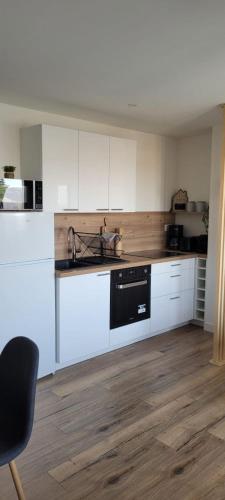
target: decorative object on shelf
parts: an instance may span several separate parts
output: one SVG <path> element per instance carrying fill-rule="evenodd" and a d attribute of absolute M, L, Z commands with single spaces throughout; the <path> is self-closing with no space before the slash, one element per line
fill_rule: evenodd
<path fill-rule="evenodd" d="M 197 201 L 196 204 L 196 211 L 199 213 L 203 213 L 207 211 L 208 207 L 208 206 L 207 202 L 203 201 Z"/>
<path fill-rule="evenodd" d="M 179 189 L 177 193 L 176 192 L 172 198 L 172 203 L 171 212 L 178 214 L 176 213 L 199 214 L 203 214 L 207 213 L 208 209 L 208 203 L 205 201 L 189 201 L 187 191 L 180 189 Z"/>
<path fill-rule="evenodd" d="M 17 167 L 13 166 L 9 165 L 10 166 L 6 166 L 2 167 L 4 172 L 4 178 L 9 178 L 14 179 L 14 175 L 16 168 Z"/>
<path fill-rule="evenodd" d="M 196 202 L 194 201 L 188 201 L 186 204 L 186 211 L 190 213 L 195 212 L 196 210 Z"/>
<path fill-rule="evenodd" d="M 180 189 L 179 189 L 177 193 L 176 192 L 172 198 L 172 207 L 171 211 L 175 213 L 181 213 L 186 211 L 186 205 L 188 201 L 188 198 L 187 191 Z"/>

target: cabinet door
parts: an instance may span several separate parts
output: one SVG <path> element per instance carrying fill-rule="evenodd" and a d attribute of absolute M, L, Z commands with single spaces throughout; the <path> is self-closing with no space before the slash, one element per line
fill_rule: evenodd
<path fill-rule="evenodd" d="M 186 290 L 181 292 L 177 294 L 170 295 L 168 298 L 169 310 L 169 318 L 170 328 L 175 327 L 181 323 L 185 323 L 193 319 L 194 311 L 193 313 L 194 307 L 194 289 L 189 289 L 191 290 Z"/>
<path fill-rule="evenodd" d="M 175 327 L 175 326 L 185 322 L 186 320 L 184 317 L 183 311 L 183 307 L 182 292 L 179 292 L 181 293 L 170 295 L 168 298 L 168 318 L 169 326 L 170 328 Z"/>
<path fill-rule="evenodd" d="M 136 207 L 136 142 L 132 140 L 110 137 L 110 169 L 109 192 L 109 209 L 113 211 L 135 211 Z"/>
<path fill-rule="evenodd" d="M 182 293 L 182 297 L 183 315 L 183 321 L 186 322 L 193 320 L 194 316 L 194 291 L 193 289 L 191 290 L 186 290 L 183 292 Z"/>
<path fill-rule="evenodd" d="M 108 194 L 109 172 L 109 137 L 98 134 L 84 132 L 80 131 L 79 134 L 79 209 L 81 212 L 108 211 Z"/>
<path fill-rule="evenodd" d="M 170 282 L 169 273 L 163 273 L 161 274 L 152 274 L 151 279 L 151 294 L 152 298 L 159 297 L 164 295 L 168 295 L 170 292 Z"/>
<path fill-rule="evenodd" d="M 90 274 L 57 279 L 57 362 L 64 363 L 74 360 L 87 357 L 98 352 L 107 349 L 109 345 L 109 325 L 110 303 L 110 272 L 104 273 Z"/>
<path fill-rule="evenodd" d="M 42 125 L 42 153 L 43 187 L 43 192 L 44 210 L 50 211 L 73 210 L 78 210 L 78 131 L 55 126 Z"/>
<path fill-rule="evenodd" d="M 151 335 L 157 334 L 157 333 L 161 331 L 165 331 L 170 328 L 169 307 L 168 300 L 168 296 L 164 296 L 160 297 L 156 297 L 151 299 Z"/>

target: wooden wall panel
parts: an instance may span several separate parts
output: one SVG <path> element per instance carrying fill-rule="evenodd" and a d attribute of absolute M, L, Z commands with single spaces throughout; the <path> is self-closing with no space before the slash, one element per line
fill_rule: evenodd
<path fill-rule="evenodd" d="M 113 231 L 119 227 L 123 229 L 123 236 L 122 240 L 123 250 L 127 252 L 136 250 L 155 249 L 161 249 L 165 247 L 165 236 L 164 225 L 174 223 L 174 215 L 168 212 L 136 212 L 134 213 L 89 213 L 77 213 L 55 214 L 55 259 L 62 259 L 68 257 L 68 251 L 67 232 L 70 225 L 74 227 L 76 231 L 99 232 L 100 227 L 104 225 L 104 218 L 106 218 L 106 225 L 107 231 Z"/>

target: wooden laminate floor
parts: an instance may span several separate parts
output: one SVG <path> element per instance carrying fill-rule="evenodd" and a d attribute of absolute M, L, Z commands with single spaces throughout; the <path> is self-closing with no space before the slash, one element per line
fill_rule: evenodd
<path fill-rule="evenodd" d="M 219 368 L 209 364 L 212 346 L 212 336 L 192 325 L 171 332 L 133 345 L 66 369 L 38 384 L 35 426 L 29 446 L 17 462 L 28 500 L 76 500 L 80 499 L 99 500 L 167 500 L 214 500 L 225 499 L 225 368 Z M 7 466 L 0 469 L 0 500 L 12 500 L 16 497 Z"/>

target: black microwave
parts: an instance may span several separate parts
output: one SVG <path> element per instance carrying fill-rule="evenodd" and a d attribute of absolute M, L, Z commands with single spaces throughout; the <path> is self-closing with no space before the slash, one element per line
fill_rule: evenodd
<path fill-rule="evenodd" d="M 13 179 L 4 178 L 0 180 L 0 210 L 16 211 L 31 210 L 43 210 L 42 195 L 42 181 L 31 180 Z"/>

